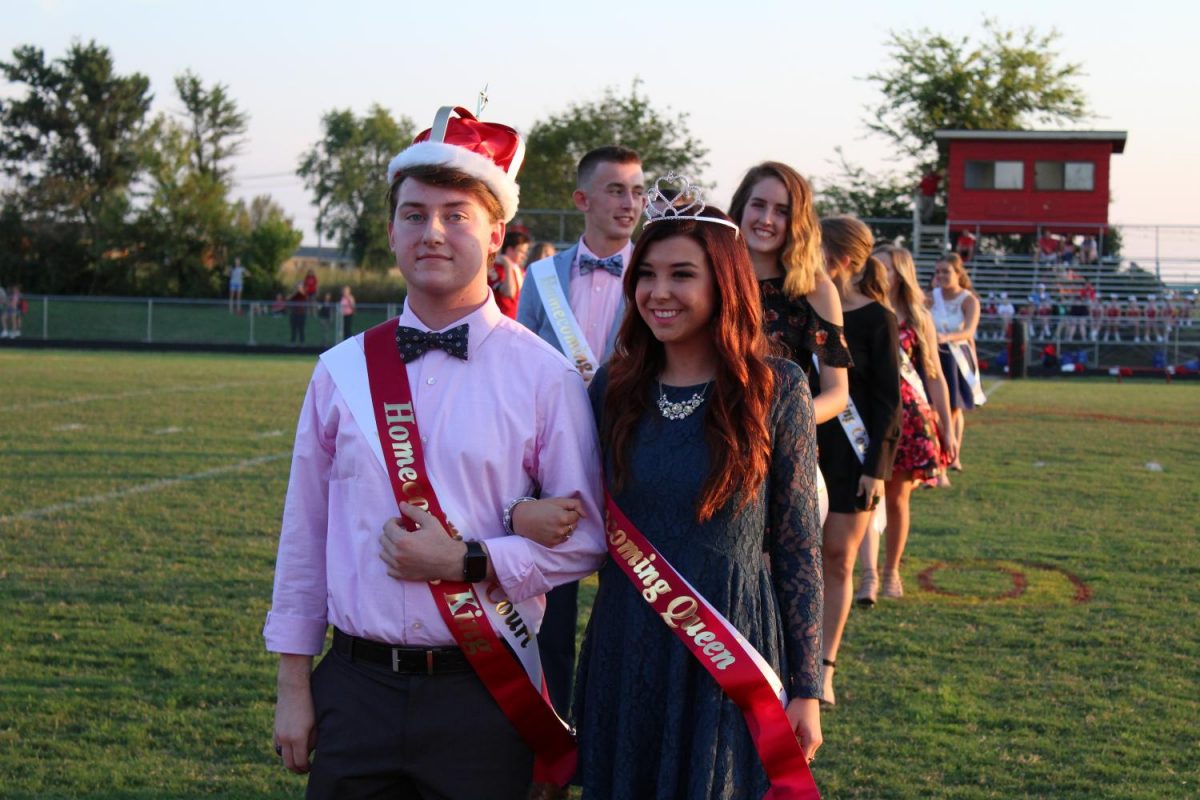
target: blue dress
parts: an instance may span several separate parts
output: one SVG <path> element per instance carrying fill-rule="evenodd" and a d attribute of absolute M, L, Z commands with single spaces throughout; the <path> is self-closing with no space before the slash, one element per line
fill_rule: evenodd
<path fill-rule="evenodd" d="M 790 697 L 819 697 L 822 582 L 812 398 L 803 372 L 792 362 L 771 358 L 778 388 L 769 423 L 773 453 L 767 480 L 744 510 L 721 509 L 708 523 L 697 523 L 695 505 L 710 464 L 702 428 L 707 404 L 683 420 L 665 420 L 656 406 L 658 388 L 632 439 L 629 459 L 630 477 L 614 498 L 619 507 L 673 566 L 733 624 L 779 673 Z M 580 779 L 585 800 L 758 798 L 769 786 L 740 711 L 610 561 L 600 571 L 599 587 L 580 654 L 574 709 L 580 744 Z M 603 368 L 590 386 L 593 406 L 599 424 L 607 378 Z M 703 387 L 664 387 L 669 401 L 685 401 Z M 606 478 L 611 480 L 613 464 L 606 453 Z"/>

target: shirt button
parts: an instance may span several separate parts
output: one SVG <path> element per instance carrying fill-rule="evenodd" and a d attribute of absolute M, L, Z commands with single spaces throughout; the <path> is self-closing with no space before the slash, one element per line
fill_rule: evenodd
<path fill-rule="evenodd" d="M 423 444 L 427 444 L 428 442 L 428 437 L 422 435 L 421 440 Z"/>
<path fill-rule="evenodd" d="M 602 291 L 601 287 L 597 286 L 596 288 L 595 286 L 594 292 L 599 293 Z"/>
<path fill-rule="evenodd" d="M 414 630 L 418 630 L 422 628 L 422 624 L 419 622 L 414 622 L 412 626 Z"/>
<path fill-rule="evenodd" d="M 431 377 L 426 380 L 427 385 L 433 385 L 436 383 L 436 379 L 432 377 Z"/>

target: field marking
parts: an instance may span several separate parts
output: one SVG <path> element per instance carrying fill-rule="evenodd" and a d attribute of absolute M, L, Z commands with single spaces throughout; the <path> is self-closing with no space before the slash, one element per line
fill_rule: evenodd
<path fill-rule="evenodd" d="M 238 382 L 137 390 L 111 394 L 84 395 L 48 401 L 0 406 L 0 412 L 10 412 L 110 400 L 117 400 L 176 393 L 195 393 L 275 384 L 275 381 L 262 381 Z"/>
<path fill-rule="evenodd" d="M 102 494 L 78 498 L 74 500 L 4 516 L 0 516 L 0 523 L 37 519 L 86 506 L 108 502 L 213 477 L 262 465 L 290 457 L 292 452 L 288 451 L 253 458 L 192 474 L 157 480 Z"/>
<path fill-rule="evenodd" d="M 997 379 L 984 393 L 986 398 L 990 400 L 994 392 L 1001 386 L 1008 382 L 1004 379 Z"/>

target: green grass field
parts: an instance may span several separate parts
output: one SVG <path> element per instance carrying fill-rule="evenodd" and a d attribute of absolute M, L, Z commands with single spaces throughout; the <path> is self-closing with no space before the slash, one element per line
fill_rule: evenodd
<path fill-rule="evenodd" d="M 1180 798 L 1200 796 L 1200 541 L 1200 384 L 1070 380 L 1002 383 L 987 406 L 970 417 L 963 472 L 950 490 L 918 492 L 905 576 L 907 597 L 852 614 L 839 660 L 838 706 L 823 716 L 826 743 L 813 768 L 825 798 Z M 0 796 L 7 798 L 302 797 L 304 781 L 281 770 L 271 748 L 275 660 L 263 650 L 260 629 L 270 598 L 273 562 L 293 428 L 312 358 L 0 351 Z"/>

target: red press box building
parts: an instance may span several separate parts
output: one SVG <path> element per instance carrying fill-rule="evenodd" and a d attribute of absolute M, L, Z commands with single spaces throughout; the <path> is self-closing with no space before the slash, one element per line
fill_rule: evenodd
<path fill-rule="evenodd" d="M 1102 237 L 1108 225 L 1110 157 L 1124 151 L 1127 134 L 1123 131 L 1009 131 L 939 130 L 934 135 L 940 146 L 948 151 L 948 167 L 945 184 L 948 227 L 951 231 L 969 230 L 979 233 L 1019 233 L 1090 234 Z"/>

